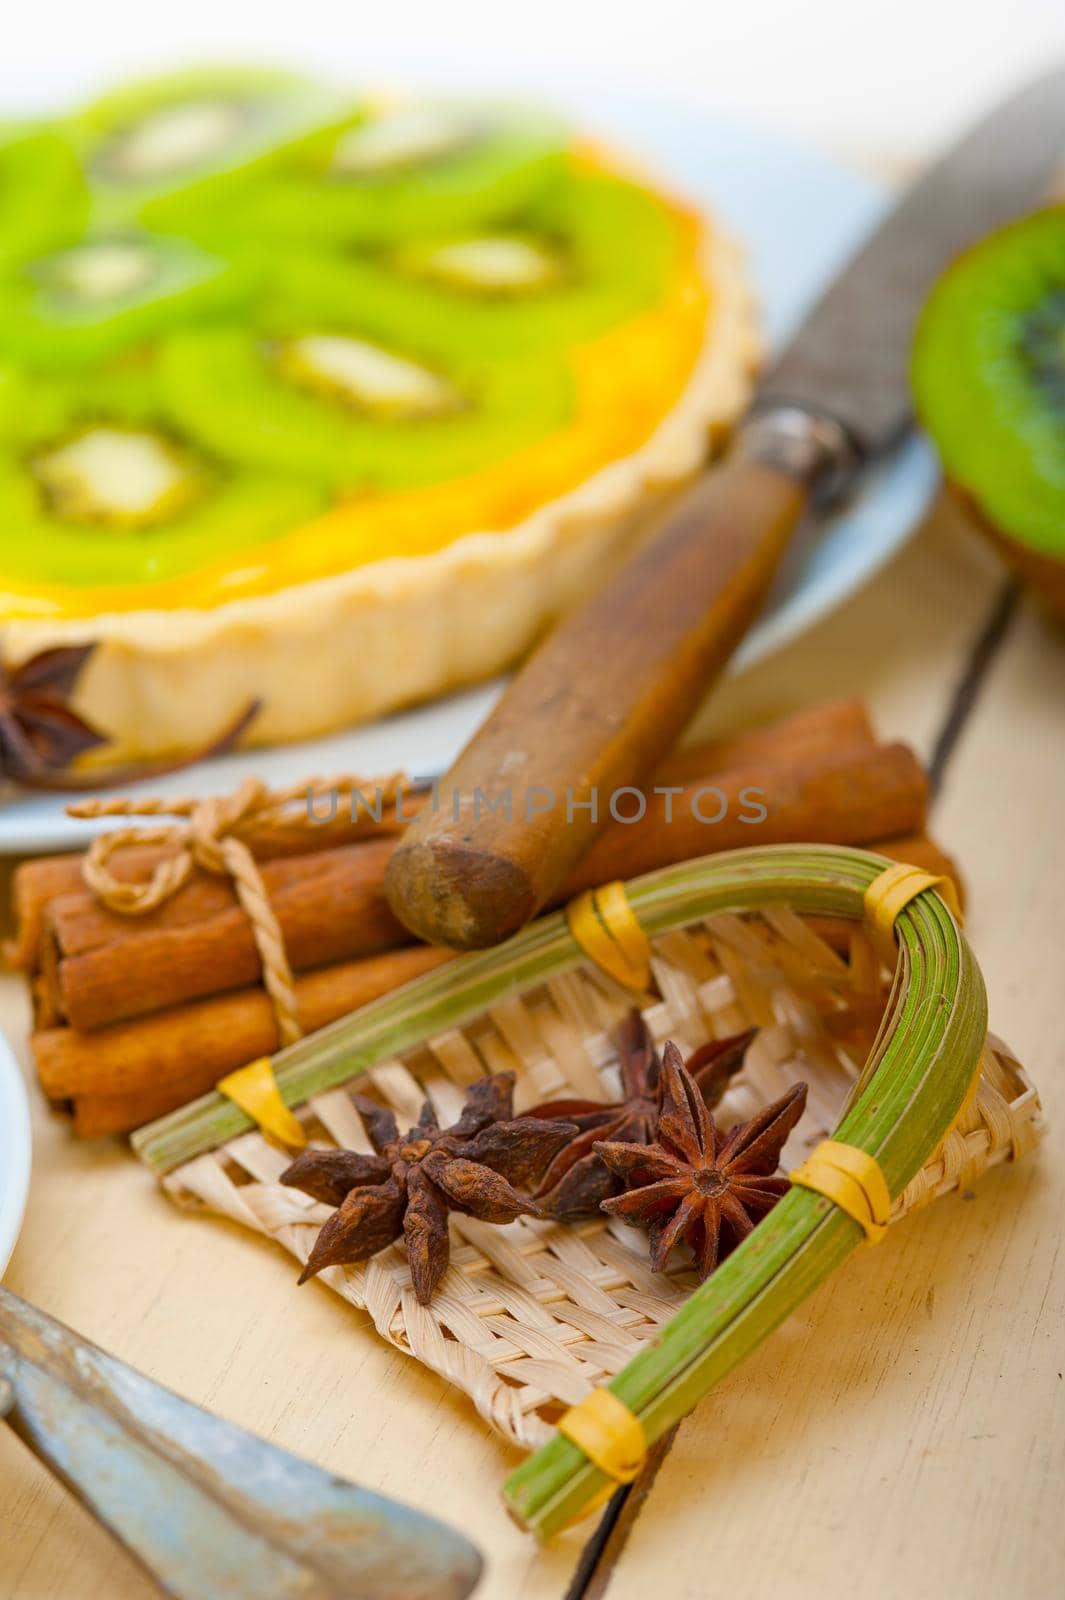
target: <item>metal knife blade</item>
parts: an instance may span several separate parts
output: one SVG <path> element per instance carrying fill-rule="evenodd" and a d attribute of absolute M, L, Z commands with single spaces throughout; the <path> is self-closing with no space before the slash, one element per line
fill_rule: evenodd
<path fill-rule="evenodd" d="M 349 1483 L 183 1401 L 0 1287 L 0 1412 L 33 1450 L 148 1569 L 165 1593 L 181 1600 L 394 1600 L 466 1600 L 482 1569 L 478 1553 L 463 1535 L 425 1514 Z"/>
<path fill-rule="evenodd" d="M 386 893 L 396 917 L 421 938 L 455 948 L 477 948 L 499 942 L 552 901 L 608 817 L 589 797 L 612 796 L 639 783 L 662 760 L 763 604 L 792 535 L 809 510 L 825 511 L 854 485 L 865 462 L 893 446 L 912 420 L 907 378 L 913 323 L 935 276 L 967 244 L 1036 202 L 1065 146 L 1065 72 L 1064 67 L 1026 88 L 986 119 L 909 193 L 817 306 L 763 383 L 754 412 L 738 429 L 728 455 L 671 505 L 659 527 L 582 607 L 566 616 L 517 675 L 493 712 L 442 781 L 452 797 L 451 818 L 424 809 L 397 846 L 387 868 Z M 575 796 L 588 808 L 514 816 L 503 793 Z"/>
<path fill-rule="evenodd" d="M 913 420 L 907 377 L 913 324 L 934 280 L 955 255 L 986 233 L 1035 205 L 1065 151 L 1065 69 L 1064 65 L 1033 82 L 998 106 L 910 189 L 809 314 L 797 335 L 762 379 L 756 409 L 790 405 L 841 422 L 863 453 L 877 454 L 891 447 Z"/>

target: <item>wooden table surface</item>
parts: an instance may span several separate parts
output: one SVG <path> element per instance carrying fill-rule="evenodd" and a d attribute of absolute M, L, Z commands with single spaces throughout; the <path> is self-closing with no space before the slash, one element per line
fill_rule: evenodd
<path fill-rule="evenodd" d="M 1030 1600 L 1065 1591 L 1065 1261 L 1061 1247 L 1065 1191 L 1065 638 L 1016 595 L 995 558 L 942 506 L 910 547 L 865 591 L 804 639 L 717 694 L 703 726 L 722 728 L 846 692 L 866 695 L 882 733 L 907 739 L 937 768 L 934 831 L 961 857 L 971 893 L 970 933 L 988 979 L 993 1024 L 1028 1066 L 1042 1092 L 1051 1130 L 1039 1154 L 900 1226 L 879 1249 L 861 1252 L 696 1411 L 618 1512 L 542 1550 L 507 1519 L 497 1492 L 518 1454 L 487 1433 L 465 1398 L 384 1344 L 368 1323 L 325 1289 L 293 1293 L 291 1266 L 272 1246 L 227 1224 L 177 1213 L 118 1141 L 79 1147 L 34 1093 L 35 1168 L 27 1222 L 7 1279 L 13 1289 L 182 1394 L 361 1483 L 435 1512 L 467 1530 L 488 1558 L 480 1600 L 643 1600 L 648 1593 L 684 1600 L 848 1600 L 859 1581 L 868 1600 Z M 0 1428 L 0 1596 L 16 1600 L 133 1600 L 156 1593 L 150 1583 L 8 1433 Z M 19 982 L 0 981 L 0 1020 L 23 1054 L 28 1010 Z"/>

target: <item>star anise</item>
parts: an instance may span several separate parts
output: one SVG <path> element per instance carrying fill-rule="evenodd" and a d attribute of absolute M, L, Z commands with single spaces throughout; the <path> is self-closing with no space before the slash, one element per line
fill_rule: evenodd
<path fill-rule="evenodd" d="M 88 772 L 70 770 L 79 756 L 109 741 L 68 704 L 81 674 L 97 646 L 93 644 L 46 649 L 12 669 L 0 663 L 0 776 L 31 789 L 53 792 L 82 792 L 167 775 L 197 762 L 225 753 L 236 744 L 259 712 L 259 702 L 251 702 L 222 732 L 197 748 L 173 759 L 106 767 Z"/>
<path fill-rule="evenodd" d="M 545 1215 L 568 1222 L 597 1215 L 602 1201 L 620 1192 L 623 1184 L 601 1159 L 597 1149 L 602 1140 L 644 1145 L 651 1143 L 659 1113 L 658 1094 L 661 1063 L 641 1012 L 633 1010 L 615 1035 L 623 1088 L 623 1099 L 610 1103 L 564 1098 L 536 1107 L 535 1115 L 541 1118 L 562 1118 L 577 1125 L 579 1133 L 552 1161 L 535 1196 Z M 742 1067 L 746 1051 L 757 1030 L 704 1044 L 688 1058 L 686 1066 L 709 1109 L 718 1103 L 731 1077 Z"/>
<path fill-rule="evenodd" d="M 107 741 L 68 704 L 82 670 L 95 645 L 46 649 L 14 668 L 0 667 L 0 772 L 25 783 L 63 770 L 81 754 Z"/>
<path fill-rule="evenodd" d="M 777 1172 L 782 1147 L 804 1111 L 807 1085 L 796 1082 L 786 1094 L 725 1134 L 720 1132 L 675 1044 L 665 1046 L 660 1078 L 660 1112 L 654 1141 L 648 1145 L 615 1142 L 601 1143 L 597 1151 L 607 1167 L 623 1181 L 626 1192 L 602 1202 L 602 1210 L 648 1230 L 652 1269 L 662 1271 L 673 1247 L 682 1241 L 691 1247 L 700 1281 L 708 1277 L 721 1257 L 737 1246 L 789 1188 L 788 1179 Z"/>
<path fill-rule="evenodd" d="M 514 1074 L 502 1073 L 479 1080 L 468 1089 L 463 1112 L 456 1122 L 442 1131 L 427 1100 L 415 1126 L 401 1137 L 394 1114 L 362 1096 L 352 1096 L 376 1153 L 369 1155 L 343 1150 L 302 1152 L 279 1180 L 338 1208 L 321 1229 L 300 1279 L 300 1284 L 330 1265 L 363 1262 L 403 1234 L 417 1299 L 426 1305 L 449 1264 L 448 1211 L 456 1211 L 490 1223 L 507 1223 L 522 1215 L 540 1215 L 539 1206 L 519 1189 L 532 1188 L 553 1156 L 577 1131 L 573 1124 L 530 1117 L 513 1118 Z"/>

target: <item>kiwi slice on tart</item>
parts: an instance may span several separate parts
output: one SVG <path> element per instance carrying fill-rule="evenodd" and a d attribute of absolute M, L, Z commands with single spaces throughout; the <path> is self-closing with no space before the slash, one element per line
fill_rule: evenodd
<path fill-rule="evenodd" d="M 447 230 L 482 227 L 519 213 L 565 173 L 569 140 L 566 128 L 547 113 L 514 107 L 427 103 L 383 108 L 344 130 L 330 145 L 319 143 L 285 163 L 283 170 L 240 198 L 239 217 L 250 231 L 292 240 L 302 248 L 358 244 L 389 244 Z"/>
<path fill-rule="evenodd" d="M 190 241 L 132 230 L 90 235 L 65 248 L 19 262 L 0 276 L 0 356 L 18 360 L 38 370 L 59 371 L 101 362 L 132 343 L 153 338 L 173 325 L 233 310 L 250 299 L 257 277 L 248 256 L 238 263 L 210 253 Z"/>
<path fill-rule="evenodd" d="M 105 376 L 82 388 L 36 380 L 21 387 L 9 371 L 0 373 L 0 573 L 17 586 L 108 587 L 163 582 L 265 543 L 321 510 L 326 496 L 312 483 L 291 478 L 276 470 L 250 471 L 213 456 L 183 436 L 158 406 L 150 374 Z M 3 404 L 6 377 L 23 405 Z"/>
<path fill-rule="evenodd" d="M 913 385 L 918 414 L 938 449 L 949 482 L 977 512 L 1021 570 L 1065 616 L 1065 207 L 1059 204 L 1006 227 L 965 253 L 938 281 L 920 318 L 914 346 Z"/>
<path fill-rule="evenodd" d="M 89 193 L 72 144 L 58 131 L 48 127 L 0 122 L 0 265 L 75 238 L 85 226 L 89 210 Z"/>
<path fill-rule="evenodd" d="M 321 314 L 339 316 L 356 303 L 367 336 L 393 340 L 400 331 L 435 359 L 489 362 L 529 357 L 594 337 L 661 299 L 679 251 L 681 222 L 647 191 L 611 172 L 573 172 L 522 213 L 520 224 L 435 235 L 385 251 L 296 258 L 279 263 L 273 292 L 278 303 L 294 312 L 315 307 Z"/>
<path fill-rule="evenodd" d="M 352 119 L 352 99 L 327 87 L 281 71 L 219 67 L 171 74 L 120 87 L 84 110 L 72 123 L 92 186 L 96 211 L 106 222 L 134 217 L 162 227 L 181 226 L 186 212 L 191 216 L 206 207 L 224 206 L 233 190 L 251 175 L 259 175 L 286 152 L 312 143 Z"/>
<path fill-rule="evenodd" d="M 160 349 L 161 375 L 168 407 L 192 438 L 227 456 L 262 468 L 273 464 L 338 489 L 407 489 L 473 472 L 564 425 L 572 411 L 572 382 L 566 363 L 549 356 L 526 362 L 480 366 L 435 361 L 408 340 L 369 337 L 349 302 L 347 318 L 292 324 L 263 333 L 237 327 L 177 333 Z"/>
<path fill-rule="evenodd" d="M 0 564 L 6 581 L 22 586 L 108 588 L 168 581 L 269 542 L 321 508 L 322 500 L 309 485 L 274 474 L 217 469 L 164 434 L 100 421 L 44 444 L 30 456 L 0 458 Z"/>

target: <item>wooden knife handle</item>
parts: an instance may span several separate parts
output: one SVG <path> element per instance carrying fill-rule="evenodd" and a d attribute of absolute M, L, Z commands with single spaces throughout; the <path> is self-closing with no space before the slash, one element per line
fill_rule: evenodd
<path fill-rule="evenodd" d="M 397 916 L 421 938 L 456 948 L 486 947 L 516 931 L 555 894 L 608 816 L 611 796 L 647 775 L 669 749 L 756 615 L 809 493 L 801 478 L 750 456 L 737 456 L 701 478 L 619 572 L 554 630 L 513 680 L 501 700 L 439 785 L 434 805 L 425 807 L 391 858 L 386 879 L 387 898 Z"/>

